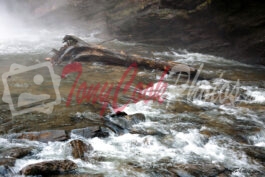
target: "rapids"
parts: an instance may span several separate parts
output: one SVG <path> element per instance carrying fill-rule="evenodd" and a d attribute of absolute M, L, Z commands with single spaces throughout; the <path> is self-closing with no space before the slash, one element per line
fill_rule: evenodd
<path fill-rule="evenodd" d="M 201 66 L 201 78 L 193 81 L 184 76 L 178 79 L 179 76 L 168 74 L 163 82 L 168 83 L 166 91 L 161 96 L 162 101 L 154 100 L 144 100 L 134 103 L 131 95 L 138 83 L 142 82 L 145 88 L 151 82 L 158 83 L 162 72 L 139 69 L 133 85 L 128 94 L 120 93 L 118 99 L 119 107 L 129 102 L 124 111 L 129 114 L 144 113 L 148 121 L 135 125 L 136 127 L 148 131 L 160 132 L 158 134 L 150 135 L 132 134 L 128 133 L 120 136 L 112 135 L 107 138 L 99 138 L 85 139 L 74 134 L 71 135 L 71 139 L 66 142 L 53 142 L 45 143 L 23 140 L 12 141 L 0 137 L 0 149 L 8 147 L 36 147 L 36 151 L 31 155 L 17 160 L 12 170 L 15 174 L 28 164 L 49 160 L 71 159 L 79 166 L 77 171 L 81 174 L 102 174 L 106 176 L 170 176 L 170 172 L 174 172 L 183 177 L 191 176 L 189 169 L 185 172 L 176 167 L 193 164 L 204 165 L 205 177 L 212 164 L 226 169 L 233 177 L 250 176 L 259 176 L 265 173 L 264 158 L 256 158 L 248 152 L 255 147 L 265 148 L 265 68 L 261 66 L 253 66 L 222 58 L 198 53 L 192 53 L 183 49 L 178 49 L 138 43 L 129 43 L 116 40 L 104 42 L 103 46 L 118 50 L 149 57 L 158 60 L 165 60 L 181 62 L 198 68 Z M 9 71 L 11 64 L 15 63 L 28 66 L 44 62 L 44 58 L 50 55 L 50 49 L 61 47 L 61 40 L 66 33 L 73 33 L 89 43 L 99 43 L 103 41 L 98 35 L 100 31 L 85 33 L 76 29 L 67 29 L 63 31 L 52 31 L 48 29 L 31 29 L 23 28 L 19 30 L 0 29 L 0 68 L 1 74 Z M 61 103 L 55 106 L 52 114 L 48 115 L 35 112 L 12 117 L 8 105 L 0 100 L 0 131 L 1 135 L 27 131 L 35 131 L 55 129 L 69 130 L 86 127 L 90 123 L 82 121 L 72 121 L 71 115 L 82 112 L 99 114 L 101 107 L 100 103 L 84 102 L 78 105 L 74 96 L 70 106 L 66 108 L 66 101 L 76 75 L 71 73 L 66 79 L 62 79 L 60 85 Z M 89 85 L 108 82 L 116 85 L 127 68 L 116 66 L 110 66 L 99 63 L 82 63 L 83 72 L 77 87 L 84 81 Z M 24 89 L 33 93 L 39 91 L 52 95 L 52 83 L 49 79 L 47 71 L 34 71 L 43 74 L 46 81 L 41 88 L 34 86 L 30 80 L 32 72 L 26 73 L 19 77 L 11 77 L 10 84 L 12 91 L 12 99 L 16 99 Z M 69 155 L 69 148 L 66 144 L 73 139 L 82 139 L 93 146 L 94 150 L 90 156 L 89 162 L 75 159 Z M 216 94 L 236 88 L 240 91 L 237 96 L 234 91 L 230 96 L 234 99 L 222 102 L 217 99 L 207 99 L 207 94 Z M 56 74 L 61 75 L 64 65 L 53 66 Z M 197 89 L 205 90 L 202 97 L 195 94 L 191 95 Z M 3 85 L 1 81 L 0 87 L 3 91 Z M 215 89 L 215 92 L 206 92 Z M 76 88 L 74 95 L 78 92 Z"/>

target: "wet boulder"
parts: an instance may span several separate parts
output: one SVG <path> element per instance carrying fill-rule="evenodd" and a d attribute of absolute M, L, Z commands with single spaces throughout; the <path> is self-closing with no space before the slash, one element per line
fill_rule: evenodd
<path fill-rule="evenodd" d="M 203 129 L 202 131 L 201 129 L 199 133 L 205 137 L 210 138 L 214 136 L 218 136 L 220 133 L 214 130 L 210 129 Z"/>
<path fill-rule="evenodd" d="M 82 136 L 86 138 L 101 137 L 105 137 L 109 136 L 109 130 L 113 131 L 115 134 L 120 135 L 130 132 L 133 126 L 134 125 L 139 123 L 145 121 L 145 115 L 140 113 L 129 115 L 127 113 L 123 112 L 118 112 L 114 114 L 110 114 L 103 117 L 96 116 L 89 114 L 85 113 L 81 113 L 77 114 L 72 117 L 73 120 L 86 121 L 90 124 L 96 125 L 98 126 L 93 126 L 82 129 L 76 129 L 71 131 L 72 134 L 74 134 Z"/>
<path fill-rule="evenodd" d="M 246 152 L 246 154 L 253 158 L 257 159 L 263 162 L 265 162 L 265 149 L 264 147 L 252 146 L 246 146 L 241 148 Z"/>
<path fill-rule="evenodd" d="M 121 133 L 123 129 L 123 132 L 130 132 L 131 128 L 132 130 L 133 125 L 140 123 L 145 121 L 145 115 L 140 113 L 132 114 L 133 115 L 128 115 L 124 112 L 118 112 L 118 113 L 110 115 L 105 117 L 105 121 L 108 126 L 108 128 L 113 128 L 111 129 L 115 132 Z"/>
<path fill-rule="evenodd" d="M 91 144 L 87 144 L 80 140 L 74 140 L 70 142 L 70 143 L 72 150 L 72 155 L 75 159 L 79 158 L 83 160 L 88 160 L 88 159 L 87 155 L 93 150 L 93 146 L 92 148 Z"/>
<path fill-rule="evenodd" d="M 176 102 L 169 104 L 167 110 L 174 112 L 182 113 L 185 112 L 197 112 L 202 111 L 202 108 L 198 107 L 195 105 L 193 105 L 184 101 L 176 101 Z"/>
<path fill-rule="evenodd" d="M 0 157 L 11 158 L 23 158 L 23 157 L 28 155 L 32 152 L 33 148 L 13 147 L 15 148 L 11 148 L 1 149 L 0 152 Z"/>
<path fill-rule="evenodd" d="M 180 164 L 182 165 L 177 165 L 173 167 L 169 167 L 168 170 L 173 174 L 175 174 L 179 176 L 217 176 L 223 174 L 223 175 L 227 175 L 232 172 L 229 171 L 229 170 L 224 167 L 220 165 L 208 164 L 186 164 L 184 165 Z"/>
<path fill-rule="evenodd" d="M 126 118 L 130 123 L 131 126 L 137 124 L 141 122 L 143 122 L 147 119 L 145 119 L 145 115 L 141 113 L 137 113 L 135 114 L 134 114 L 126 116 Z"/>
<path fill-rule="evenodd" d="M 90 126 L 88 127 L 79 129 L 75 129 L 71 131 L 71 135 L 76 135 L 86 138 L 93 138 L 95 137 L 104 138 L 109 136 L 109 133 L 105 130 L 99 126 Z"/>
<path fill-rule="evenodd" d="M 63 173 L 72 171 L 78 168 L 78 166 L 73 162 L 69 160 L 53 160 L 55 161 L 50 161 L 42 162 L 34 164 L 29 165 L 23 168 L 20 172 L 21 174 L 26 175 L 50 175 Z"/>
<path fill-rule="evenodd" d="M 5 158 L 0 158 L 0 166 L 14 166 L 16 159 L 14 158 L 7 158 L 3 157 Z"/>
<path fill-rule="evenodd" d="M 7 134 L 6 138 L 11 139 L 27 139 L 32 141 L 36 141 L 45 142 L 45 143 L 51 141 L 64 141 L 68 139 L 68 137 L 65 131 L 63 130 L 44 130 L 46 131 L 34 132 L 27 132 L 19 133 L 8 135 Z"/>
<path fill-rule="evenodd" d="M 261 131 L 263 125 L 257 122 L 250 120 L 245 120 L 237 119 L 239 120 L 235 120 L 232 127 L 231 128 L 232 132 L 232 136 L 233 136 L 235 140 L 244 140 L 241 142 L 246 142 L 244 143 L 249 144 L 254 143 L 248 138 L 251 136 L 255 135 Z"/>

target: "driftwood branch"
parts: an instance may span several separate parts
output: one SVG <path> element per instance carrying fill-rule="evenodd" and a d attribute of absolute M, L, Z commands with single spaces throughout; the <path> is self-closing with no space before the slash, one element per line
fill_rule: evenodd
<path fill-rule="evenodd" d="M 141 67 L 149 69 L 158 69 L 164 71 L 168 71 L 173 70 L 174 72 L 178 72 L 185 73 L 191 75 L 195 75 L 197 70 L 194 68 L 180 63 L 163 61 L 159 60 L 155 60 L 135 55 L 128 55 L 123 52 L 117 52 L 107 49 L 100 45 L 93 45 L 89 44 L 77 37 L 72 35 L 67 35 L 63 38 L 63 42 L 66 44 L 58 50 L 53 50 L 54 54 L 51 60 L 55 64 L 59 64 L 65 61 L 72 62 L 76 61 L 97 62 L 101 62 L 112 65 L 128 66 L 134 63 L 136 63 L 138 67 Z"/>

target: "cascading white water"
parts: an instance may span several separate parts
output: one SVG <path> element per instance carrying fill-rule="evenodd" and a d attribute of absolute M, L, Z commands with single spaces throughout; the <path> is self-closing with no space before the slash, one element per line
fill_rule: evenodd
<path fill-rule="evenodd" d="M 173 49 L 169 51 L 156 51 L 152 45 L 144 45 L 152 52 L 155 59 L 166 59 L 197 66 L 202 63 L 206 65 L 203 74 L 215 75 L 215 78 L 208 80 L 199 80 L 194 87 L 187 83 L 174 83 L 175 76 L 167 76 L 165 82 L 170 81 L 166 91 L 161 97 L 165 101 L 161 104 L 154 101 L 145 102 L 141 101 L 127 106 L 124 111 L 129 114 L 142 113 L 147 117 L 147 121 L 134 126 L 143 129 L 158 132 L 163 135 L 125 134 L 121 136 L 112 135 L 107 138 L 101 139 L 97 138 L 87 139 L 74 135 L 66 142 L 53 142 L 45 143 L 26 141 L 11 142 L 7 139 L 0 138 L 0 149 L 15 146 L 32 146 L 38 149 L 33 155 L 17 160 L 13 171 L 18 172 L 26 165 L 47 160 L 70 159 L 77 163 L 79 173 L 103 174 L 107 176 L 150 176 L 150 171 L 158 169 L 165 169 L 176 164 L 206 163 L 220 165 L 230 170 L 233 176 L 247 176 L 246 171 L 264 171 L 262 164 L 258 161 L 254 160 L 238 147 L 246 146 L 238 141 L 228 129 L 237 128 L 238 124 L 250 121 L 261 130 L 244 135 L 250 142 L 246 145 L 265 147 L 265 121 L 264 113 L 245 107 L 217 104 L 201 99 L 188 100 L 185 96 L 187 90 L 197 88 L 208 90 L 225 83 L 235 85 L 236 80 L 227 78 L 223 79 L 218 77 L 223 71 L 229 74 L 230 70 L 236 67 L 243 73 L 246 69 L 253 72 L 258 68 L 257 72 L 265 72 L 263 67 L 252 66 L 212 56 Z M 6 60 L 10 60 L 10 64 L 23 60 L 27 61 L 32 59 L 41 60 L 51 49 L 60 47 L 62 37 L 67 33 L 75 33 L 88 42 L 96 43 L 103 40 L 94 36 L 100 32 L 81 33 L 75 29 L 52 30 L 47 28 L 26 26 L 2 11 L 0 17 L 0 63 Z M 70 154 L 68 142 L 77 138 L 91 144 L 94 149 L 88 162 L 74 159 Z M 251 105 L 265 106 L 265 99 L 264 80 L 260 84 L 252 85 L 242 82 L 240 88 L 246 90 L 246 95 L 253 99 L 241 101 Z M 114 40 L 105 45 L 114 46 L 119 50 L 124 48 L 133 51 L 137 51 L 137 43 L 128 43 Z M 184 111 L 178 112 L 171 108 L 178 101 L 182 101 L 190 106 L 201 109 L 197 112 Z M 208 136 L 202 133 L 205 130 L 215 132 Z M 145 71 L 140 71 L 138 75 L 149 73 Z M 240 135 L 241 128 L 234 131 Z M 17 53 L 24 58 L 16 58 Z M 104 65 L 96 66 L 104 70 Z M 159 81 L 158 76 L 154 80 Z"/>

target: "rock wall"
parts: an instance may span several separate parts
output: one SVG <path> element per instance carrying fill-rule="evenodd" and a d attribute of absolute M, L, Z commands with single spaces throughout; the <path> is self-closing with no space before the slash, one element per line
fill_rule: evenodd
<path fill-rule="evenodd" d="M 56 1 L 48 0 L 39 0 L 38 3 L 33 0 L 11 0 L 4 3 L 15 12 L 19 6 L 24 14 L 29 9 L 35 19 L 45 24 L 55 28 L 61 28 L 69 26 L 76 26 L 85 30 L 101 29 L 105 34 L 109 34 L 121 40 L 142 42 L 143 43 L 152 43 L 186 49 L 190 51 L 216 55 L 231 59 L 253 64 L 265 64 L 265 2 L 260 0 L 235 0 L 231 1 L 225 0 L 100 0 L 96 1 L 90 0 L 60 0 Z"/>
<path fill-rule="evenodd" d="M 122 40 L 126 40 L 139 41 L 145 43 L 152 43 L 169 45 L 174 47 L 187 49 L 194 52 L 198 52 L 216 55 L 253 64 L 265 64 L 265 2 L 256 0 L 236 0 L 232 1 L 224 0 L 163 0 L 159 1 L 151 0 L 146 0 L 141 3 L 135 1 L 135 6 L 131 5 L 125 6 L 122 10 L 115 7 L 110 11 L 108 20 L 109 28 L 116 36 Z M 125 9 L 131 9 L 135 7 L 134 14 L 132 15 Z M 129 13 L 128 17 L 122 15 L 126 12 Z M 114 14 L 120 18 L 123 17 L 122 20 L 115 18 Z"/>

